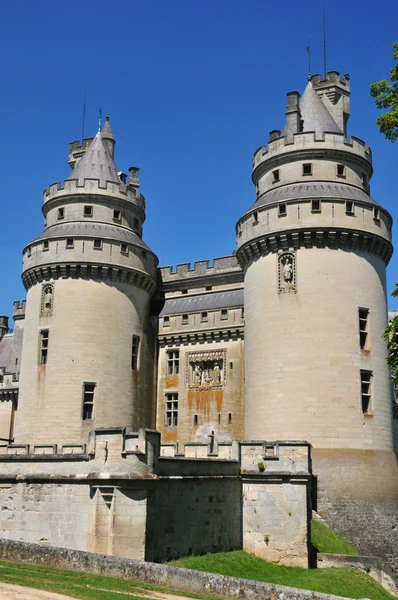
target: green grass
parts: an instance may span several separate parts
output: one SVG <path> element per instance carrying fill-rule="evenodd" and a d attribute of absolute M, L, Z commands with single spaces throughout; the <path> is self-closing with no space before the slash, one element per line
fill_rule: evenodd
<path fill-rule="evenodd" d="M 308 570 L 303 568 L 282 566 L 269 563 L 244 551 L 235 551 L 226 553 L 209 554 L 202 556 L 193 556 L 181 558 L 170 563 L 175 566 L 188 568 L 206 572 L 216 573 L 288 586 L 353 598 L 368 598 L 372 600 L 394 600 L 392 596 L 373 579 L 363 572 L 350 568 L 329 568 Z"/>
<path fill-rule="evenodd" d="M 95 575 L 80 572 L 5 561 L 0 561 L 0 582 L 14 584 L 57 593 L 83 600 L 151 600 L 155 592 L 172 593 L 189 598 L 194 598 L 199 600 L 208 599 L 208 596 L 176 591 L 168 588 L 105 576 Z"/>
<path fill-rule="evenodd" d="M 357 550 L 342 538 L 332 531 L 327 525 L 320 521 L 312 520 L 311 525 L 311 539 L 312 545 L 316 548 L 318 552 L 351 555 L 358 555 Z"/>

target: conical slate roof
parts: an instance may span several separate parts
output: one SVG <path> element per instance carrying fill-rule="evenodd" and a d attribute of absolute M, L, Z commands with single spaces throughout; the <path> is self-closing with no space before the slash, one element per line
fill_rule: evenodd
<path fill-rule="evenodd" d="M 106 181 L 120 183 L 117 167 L 105 144 L 101 133 L 98 132 L 91 144 L 79 161 L 76 164 L 71 174 L 68 179 L 78 179 L 78 185 L 84 185 L 84 179 L 98 179 L 101 186 L 106 187 Z"/>
<path fill-rule="evenodd" d="M 110 115 L 106 115 L 106 121 L 101 133 L 103 139 L 109 139 L 115 141 L 112 130 L 110 125 L 109 116 Z"/>
<path fill-rule="evenodd" d="M 304 92 L 300 98 L 299 103 L 300 110 L 303 123 L 303 132 L 310 132 L 315 131 L 316 137 L 319 139 L 324 137 L 324 133 L 327 132 L 343 133 L 312 86 L 311 82 L 309 82 Z"/>

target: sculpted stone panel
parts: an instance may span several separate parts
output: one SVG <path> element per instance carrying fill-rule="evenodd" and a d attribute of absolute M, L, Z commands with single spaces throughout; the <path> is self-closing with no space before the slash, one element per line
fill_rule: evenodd
<path fill-rule="evenodd" d="M 199 389 L 220 388 L 225 385 L 225 377 L 226 349 L 212 351 L 196 352 L 187 353 L 186 360 L 186 367 L 185 372 L 186 386 L 190 389 Z"/>
<path fill-rule="evenodd" d="M 43 285 L 42 290 L 41 305 L 40 316 L 48 316 L 52 315 L 53 311 L 54 297 L 54 285 L 50 283 Z"/>
<path fill-rule="evenodd" d="M 283 293 L 296 292 L 296 260 L 295 253 L 291 251 L 283 252 L 278 255 L 278 292 Z"/>

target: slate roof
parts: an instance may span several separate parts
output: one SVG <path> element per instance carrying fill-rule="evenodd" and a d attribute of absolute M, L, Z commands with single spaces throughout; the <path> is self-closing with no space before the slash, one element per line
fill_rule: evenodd
<path fill-rule="evenodd" d="M 347 184 L 328 182 L 304 182 L 300 183 L 290 184 L 273 189 L 261 195 L 254 205 L 248 211 L 267 205 L 274 203 L 287 201 L 291 199 L 297 199 L 301 198 L 306 199 L 316 198 L 317 199 L 328 198 L 346 200 L 369 203 L 379 206 L 381 206 L 364 191 L 359 188 Z"/>
<path fill-rule="evenodd" d="M 151 251 L 150 249 L 135 232 L 129 229 L 116 225 L 92 222 L 66 222 L 48 227 L 44 232 L 33 241 L 34 242 L 46 239 L 74 237 L 100 238 L 123 242 L 143 248 Z"/>
<path fill-rule="evenodd" d="M 243 306 L 244 300 L 244 294 L 243 289 L 236 290 L 207 294 L 166 299 L 163 307 L 159 316 L 215 310 L 225 308 Z"/>
<path fill-rule="evenodd" d="M 115 140 L 110 124 L 108 115 L 106 115 L 106 121 L 101 133 L 103 139 L 110 139 L 114 141 Z"/>
<path fill-rule="evenodd" d="M 3 367 L 7 373 L 12 372 L 12 360 L 13 342 L 14 336 L 8 334 L 3 337 L 0 341 L 0 367 Z"/>
<path fill-rule="evenodd" d="M 303 122 L 303 132 L 308 132 L 315 131 L 316 138 L 321 139 L 323 138 L 325 132 L 343 133 L 312 86 L 311 82 L 309 82 L 305 90 L 301 96 L 299 102 L 300 111 Z"/>
<path fill-rule="evenodd" d="M 84 185 L 84 179 L 98 179 L 101 186 L 105 187 L 107 181 L 111 182 L 120 183 L 120 179 L 118 175 L 118 171 L 114 161 L 104 143 L 102 135 L 98 132 L 83 156 L 78 160 L 72 172 L 66 180 L 78 180 L 78 185 Z"/>

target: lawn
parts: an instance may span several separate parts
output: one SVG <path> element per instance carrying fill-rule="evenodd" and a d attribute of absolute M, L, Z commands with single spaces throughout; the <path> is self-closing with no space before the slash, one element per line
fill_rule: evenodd
<path fill-rule="evenodd" d="M 330 529 L 327 525 L 320 521 L 312 520 L 311 523 L 311 539 L 312 545 L 316 548 L 318 552 L 351 555 L 357 555 L 359 554 L 356 549 Z"/>
<path fill-rule="evenodd" d="M 244 551 L 236 551 L 225 553 L 207 554 L 203 556 L 190 556 L 173 561 L 169 564 L 201 571 L 221 574 L 266 582 L 353 598 L 368 598 L 372 600 L 395 600 L 392 596 L 373 579 L 363 572 L 352 568 L 343 568 L 307 569 L 277 565 L 269 563 Z"/>

